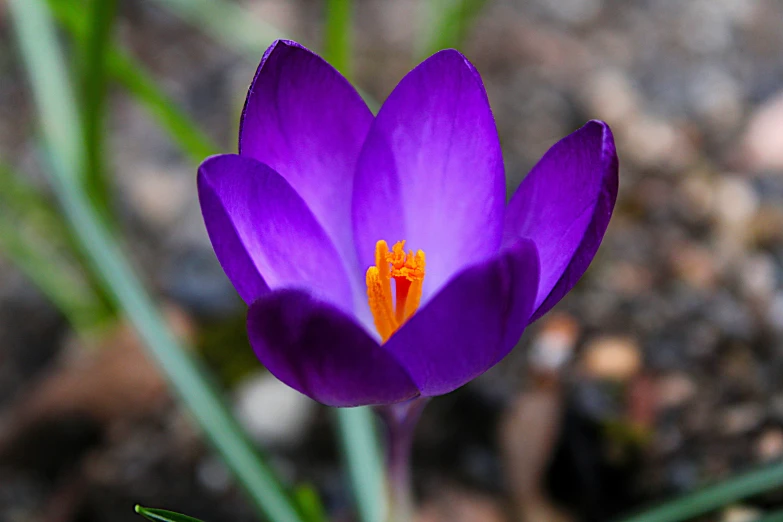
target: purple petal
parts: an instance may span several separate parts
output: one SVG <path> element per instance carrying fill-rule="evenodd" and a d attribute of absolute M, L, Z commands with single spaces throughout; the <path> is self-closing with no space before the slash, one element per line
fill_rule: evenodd
<path fill-rule="evenodd" d="M 502 157 L 495 124 L 479 74 L 463 55 L 453 50 L 445 50 L 432 56 L 409 73 L 398 85 L 383 105 L 369 132 L 357 166 L 353 204 L 353 227 L 359 262 L 363 268 L 372 265 L 376 241 L 383 239 L 391 244 L 405 238 L 407 248 L 423 250 L 427 257 L 427 275 L 424 281 L 425 299 L 461 269 L 493 256 L 500 246 L 505 189 Z"/>
<path fill-rule="evenodd" d="M 270 289 L 294 286 L 303 287 L 347 310 L 352 310 L 352 296 L 349 282 L 334 246 L 303 200 L 280 175 L 267 166 L 253 159 L 236 155 L 220 155 L 206 159 L 199 168 L 198 179 L 199 198 L 207 230 L 217 256 L 226 273 L 243 299 L 249 304 Z"/>
<path fill-rule="evenodd" d="M 259 360 L 281 381 L 317 401 L 330 406 L 353 406 L 399 402 L 417 396 L 419 392 L 407 374 L 394 357 L 369 336 L 366 331 L 341 311 L 302 292 L 293 290 L 283 290 L 269 295 L 251 304 L 247 321 L 249 338 Z"/>
<path fill-rule="evenodd" d="M 538 284 L 539 268 L 537 250 L 531 240 L 521 240 L 493 259 L 467 269 L 455 277 L 386 342 L 384 347 L 397 357 L 424 396 L 440 395 L 456 389 L 487 370 L 505 356 L 517 342 L 527 324 L 531 314 Z"/>
<path fill-rule="evenodd" d="M 509 203 L 506 211 L 504 244 L 511 244 L 519 238 L 531 238 L 538 248 L 541 262 L 541 278 L 532 321 L 539 318 L 560 300 L 576 283 L 586 270 L 599 247 L 613 210 L 618 190 L 618 162 L 613 137 L 610 129 L 604 122 L 592 121 L 553 145 L 523 181 Z"/>
<path fill-rule="evenodd" d="M 374 116 L 356 91 L 340 73 L 318 56 L 295 42 L 277 41 L 265 53 L 248 93 L 240 124 L 239 150 L 241 155 L 252 157 L 268 165 L 286 179 L 305 201 L 336 247 L 350 276 L 355 276 L 359 291 L 363 292 L 363 272 L 357 268 L 352 238 L 351 215 L 351 199 L 356 161 Z"/>

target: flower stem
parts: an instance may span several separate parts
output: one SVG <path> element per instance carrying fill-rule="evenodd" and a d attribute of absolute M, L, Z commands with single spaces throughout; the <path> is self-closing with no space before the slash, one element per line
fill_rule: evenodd
<path fill-rule="evenodd" d="M 414 431 L 422 412 L 429 399 L 420 397 L 403 403 L 377 407 L 376 412 L 384 422 L 386 428 L 387 446 L 386 485 L 388 498 L 387 503 L 388 509 L 386 522 L 412 522 L 414 510 L 410 466 L 410 458 Z"/>

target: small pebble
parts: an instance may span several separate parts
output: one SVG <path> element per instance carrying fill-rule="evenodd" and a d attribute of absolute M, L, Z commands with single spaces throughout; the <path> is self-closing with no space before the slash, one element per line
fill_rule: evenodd
<path fill-rule="evenodd" d="M 778 292 L 773 297 L 770 305 L 767 311 L 767 321 L 774 330 L 780 334 L 783 334 L 783 292 Z"/>
<path fill-rule="evenodd" d="M 672 249 L 670 262 L 676 275 L 685 282 L 698 289 L 710 289 L 714 287 L 717 281 L 719 268 L 716 264 L 715 255 L 712 250 L 694 243 L 683 243 Z"/>
<path fill-rule="evenodd" d="M 747 225 L 759 207 L 759 199 L 752 185 L 746 180 L 736 175 L 726 175 L 720 179 L 716 186 L 715 206 L 714 211 L 719 224 L 731 228 Z"/>
<path fill-rule="evenodd" d="M 732 506 L 724 510 L 721 518 L 721 522 L 754 522 L 760 519 L 763 513 L 759 510 L 754 508 L 743 506 Z"/>
<path fill-rule="evenodd" d="M 196 200 L 196 189 L 190 171 L 183 171 L 182 167 L 177 168 L 139 165 L 133 177 L 128 176 L 125 181 L 130 202 L 140 217 L 149 225 L 155 227 L 169 227 L 182 215 L 186 206 Z"/>
<path fill-rule="evenodd" d="M 756 454 L 759 460 L 765 462 L 780 459 L 783 454 L 783 430 L 776 428 L 771 428 L 764 431 L 759 437 L 756 442 Z"/>
<path fill-rule="evenodd" d="M 742 261 L 738 271 L 742 291 L 746 296 L 766 301 L 770 301 L 777 286 L 777 269 L 775 260 L 771 255 L 764 253 L 757 253 L 745 257 Z"/>
<path fill-rule="evenodd" d="M 549 317 L 532 343 L 530 351 L 530 361 L 532 366 L 539 371 L 551 372 L 559 369 L 570 359 L 580 331 L 579 325 L 572 317 L 565 314 L 557 314 Z"/>
<path fill-rule="evenodd" d="M 693 380 L 687 375 L 683 373 L 673 373 L 660 378 L 657 383 L 657 397 L 659 407 L 666 408 L 675 408 L 683 405 L 692 399 L 695 395 L 697 390 L 697 386 Z"/>
<path fill-rule="evenodd" d="M 224 463 L 214 456 L 209 456 L 202 460 L 198 466 L 196 472 L 199 482 L 205 487 L 210 490 L 217 493 L 225 493 L 231 485 L 231 477 Z"/>
<path fill-rule="evenodd" d="M 783 170 L 783 135 L 780 131 L 783 126 L 783 91 L 770 98 L 767 102 L 756 108 L 751 117 L 742 140 L 743 153 L 748 167 L 754 171 L 775 170 Z"/>
<path fill-rule="evenodd" d="M 593 112 L 599 117 L 607 121 L 623 121 L 639 111 L 640 107 L 639 93 L 635 89 L 628 75 L 619 69 L 605 69 L 594 74 L 589 78 L 584 91 L 584 95 Z"/>
<path fill-rule="evenodd" d="M 236 412 L 240 421 L 256 441 L 262 444 L 270 444 L 285 447 L 292 447 L 300 443 L 307 431 L 307 427 L 313 419 L 317 406 L 315 402 L 284 384 L 269 374 L 264 373 L 248 379 L 239 385 L 236 394 Z"/>
<path fill-rule="evenodd" d="M 638 373 L 641 367 L 642 361 L 640 349 L 636 341 L 630 337 L 610 336 L 604 336 L 593 340 L 588 344 L 583 355 L 582 366 L 589 377 L 601 380 L 609 380 L 626 381 Z"/>
<path fill-rule="evenodd" d="M 587 23 L 594 19 L 600 12 L 603 6 L 603 0 L 559 0 L 558 2 L 546 1 L 540 2 L 542 6 L 548 10 L 555 17 L 565 22 L 573 24 L 582 24 Z"/>
<path fill-rule="evenodd" d="M 732 436 L 744 434 L 756 428 L 763 422 L 765 415 L 764 408 L 760 405 L 752 403 L 730 407 L 724 410 L 721 419 L 721 431 L 726 435 Z"/>

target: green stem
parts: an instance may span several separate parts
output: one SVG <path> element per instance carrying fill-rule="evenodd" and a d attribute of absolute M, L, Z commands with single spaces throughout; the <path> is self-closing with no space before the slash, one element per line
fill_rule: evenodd
<path fill-rule="evenodd" d="M 364 522 L 381 522 L 385 507 L 383 503 L 384 480 L 383 473 L 383 459 L 375 427 L 375 420 L 370 407 L 360 407 L 356 408 L 338 408 L 334 410 L 344 459 L 347 466 L 360 520 Z"/>

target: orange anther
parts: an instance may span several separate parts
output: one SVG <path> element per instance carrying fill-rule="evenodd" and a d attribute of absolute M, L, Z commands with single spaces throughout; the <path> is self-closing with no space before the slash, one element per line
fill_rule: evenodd
<path fill-rule="evenodd" d="M 406 255 L 404 249 L 405 241 L 395 242 L 390 253 L 387 243 L 383 240 L 376 242 L 376 265 L 369 268 L 366 274 L 369 306 L 374 318 L 376 328 L 384 343 L 406 321 L 411 317 L 418 307 L 421 299 L 425 269 L 425 256 L 423 251 L 419 250 L 415 253 L 411 251 Z M 394 279 L 395 295 L 393 300 L 391 288 L 391 279 Z"/>

